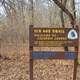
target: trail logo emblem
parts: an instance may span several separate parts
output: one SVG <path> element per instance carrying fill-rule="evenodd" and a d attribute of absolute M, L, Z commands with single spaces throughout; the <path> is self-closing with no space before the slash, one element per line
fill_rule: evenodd
<path fill-rule="evenodd" d="M 68 39 L 69 39 L 73 40 L 78 38 L 78 34 L 77 34 L 76 30 L 73 29 L 69 31 L 68 35 Z"/>

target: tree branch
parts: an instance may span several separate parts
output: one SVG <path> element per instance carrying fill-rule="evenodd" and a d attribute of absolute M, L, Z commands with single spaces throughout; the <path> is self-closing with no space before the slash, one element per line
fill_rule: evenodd
<path fill-rule="evenodd" d="M 5 0 L 3 0 L 2 2 L 2 6 L 5 2 Z"/>
<path fill-rule="evenodd" d="M 59 8 L 61 8 L 69 17 L 71 21 L 71 23 L 74 27 L 75 21 L 74 16 L 70 13 L 68 9 L 60 2 L 57 0 L 53 0 L 55 4 L 59 6 Z"/>

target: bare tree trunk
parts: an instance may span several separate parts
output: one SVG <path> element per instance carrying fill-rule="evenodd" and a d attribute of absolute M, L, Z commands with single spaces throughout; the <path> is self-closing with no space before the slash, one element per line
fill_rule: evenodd
<path fill-rule="evenodd" d="M 75 0 L 72 0 L 72 12 L 74 17 L 74 21 L 76 24 L 76 15 L 75 4 Z"/>
<path fill-rule="evenodd" d="M 70 20 L 71 23 L 74 28 L 74 17 L 71 13 L 61 2 L 57 0 L 53 0 L 56 5 L 58 5 L 59 9 L 60 8 L 69 16 Z"/>
<path fill-rule="evenodd" d="M 33 22 L 34 15 L 33 4 L 33 0 L 30 0 L 31 6 L 30 4 L 30 8 L 31 20 L 30 24 L 33 25 L 34 23 L 33 24 L 34 20 Z"/>
<path fill-rule="evenodd" d="M 60 15 L 62 27 L 65 27 L 64 18 L 64 14 L 63 10 L 60 10 Z M 61 3 L 66 7 L 67 0 L 63 0 L 65 1 L 61 0 Z"/>

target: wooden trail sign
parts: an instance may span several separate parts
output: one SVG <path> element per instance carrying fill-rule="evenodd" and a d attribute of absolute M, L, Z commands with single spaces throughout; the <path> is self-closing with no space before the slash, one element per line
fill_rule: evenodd
<path fill-rule="evenodd" d="M 29 32 L 29 40 L 30 44 L 29 42 L 30 46 L 29 44 L 30 50 L 30 80 L 40 80 L 38 79 L 43 78 L 42 80 L 46 80 L 50 80 L 49 79 L 45 78 L 45 79 L 42 77 L 45 77 L 46 76 L 47 78 L 46 73 L 45 76 L 42 75 L 43 71 L 44 73 L 44 68 L 42 71 L 41 75 L 39 75 L 41 71 L 41 70 L 38 69 L 42 69 L 40 68 L 39 68 L 41 64 L 39 65 L 38 65 L 37 71 L 34 72 L 34 69 L 36 69 L 34 64 L 35 64 L 35 62 L 38 64 L 40 64 L 38 63 L 37 62 L 38 59 L 40 63 L 41 62 L 41 60 L 43 64 L 44 61 L 43 67 L 46 65 L 44 65 L 46 61 L 47 60 L 51 60 L 51 62 L 53 61 L 52 65 L 53 64 L 57 66 L 56 67 L 56 68 L 61 65 L 63 66 L 62 64 L 63 62 L 65 66 L 66 62 L 68 64 L 64 67 L 71 65 L 73 67 L 70 68 L 72 68 L 70 73 L 69 76 L 68 75 L 67 77 L 68 72 L 66 72 L 66 75 L 65 75 L 65 71 L 69 68 L 67 68 L 64 70 L 62 71 L 64 72 L 62 76 L 63 76 L 67 76 L 64 79 L 62 78 L 58 78 L 62 75 L 58 74 L 55 75 L 57 77 L 50 79 L 51 80 L 55 80 L 57 79 L 64 80 L 68 79 L 69 80 L 76 80 L 76 72 L 77 64 L 78 50 L 78 46 L 79 42 L 78 44 L 79 38 L 79 33 L 78 29 L 79 31 L 78 27 L 74 28 L 49 28 L 45 27 L 47 28 L 42 28 L 38 27 L 40 28 L 33 27 L 31 24 Z M 36 51 L 32 48 L 37 47 L 45 47 L 43 48 L 50 47 L 48 48 L 53 47 L 53 48 L 56 47 L 65 47 L 65 45 L 68 49 L 68 47 L 72 47 L 75 49 L 72 51 L 49 51 L 45 50 L 47 51 L 41 50 Z M 53 75 L 54 75 L 54 74 L 55 70 L 53 68 L 53 71 L 51 75 L 49 76 Z M 56 64 L 60 61 L 61 64 L 56 65 Z M 60 73 L 60 72 L 57 68 L 58 73 Z M 39 70 L 39 73 L 37 72 L 38 70 Z M 73 75 L 70 76 L 70 74 L 71 74 Z M 50 69 L 45 69 L 48 70 Z M 34 76 L 36 75 L 37 77 Z M 45 72 L 47 72 L 46 70 Z M 49 72 L 48 74 L 50 74 Z M 71 64 L 70 63 L 71 61 Z"/>

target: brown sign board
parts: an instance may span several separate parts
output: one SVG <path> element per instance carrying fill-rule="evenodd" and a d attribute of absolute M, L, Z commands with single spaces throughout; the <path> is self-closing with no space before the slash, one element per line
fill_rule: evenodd
<path fill-rule="evenodd" d="M 63 62 L 65 67 L 65 65 L 64 60 L 67 64 L 66 66 L 68 67 L 69 66 L 71 67 L 72 65 L 72 71 L 69 73 L 73 75 L 69 77 L 69 78 L 68 80 L 72 80 L 76 80 L 77 63 L 78 52 L 78 48 L 79 42 L 78 44 L 79 38 L 79 31 L 78 27 L 72 28 L 55 28 L 49 27 L 51 28 L 47 27 L 43 28 L 37 27 L 39 28 L 31 26 L 30 25 L 29 34 L 29 40 L 30 56 L 30 80 L 36 80 L 33 75 L 34 73 L 34 65 L 33 67 L 34 63 L 37 64 L 35 60 L 40 60 L 39 63 L 38 62 L 39 66 L 37 67 L 40 67 L 40 64 L 39 64 L 40 62 L 41 60 L 45 65 L 45 60 L 49 60 L 54 61 L 52 60 L 57 61 L 57 60 L 59 61 L 60 59 L 62 64 Z M 65 47 L 65 46 L 69 47 L 73 47 L 75 48 L 73 52 L 69 51 L 59 52 L 61 51 L 55 51 L 57 52 L 51 51 L 34 51 L 33 48 L 36 47 L 45 47 L 43 48 L 47 47 L 51 48 L 49 47 Z M 72 64 L 69 63 L 71 65 L 68 65 L 68 60 L 70 62 L 72 62 Z M 56 62 L 52 62 L 52 64 L 56 64 L 58 62 L 54 63 Z M 58 78 L 56 77 L 55 79 L 60 79 Z M 56 67 L 58 66 L 60 65 L 56 65 Z M 66 71 L 66 75 L 68 74 Z M 68 75 L 66 78 L 67 79 Z M 53 72 L 55 72 L 54 70 Z M 72 78 L 70 79 L 70 77 Z M 43 80 L 45 80 L 44 78 Z M 64 78 L 63 80 L 65 80 Z M 66 69 L 67 71 L 67 68 Z M 61 79 L 62 80 L 62 77 Z"/>
<path fill-rule="evenodd" d="M 77 38 L 75 39 L 69 39 L 68 36 L 71 30 L 73 31 L 73 29 L 72 28 L 33 28 L 33 26 L 30 30 L 30 34 L 32 35 L 30 35 L 32 39 L 30 40 L 32 40 L 31 43 L 32 41 L 31 45 L 34 46 L 38 47 L 36 46 L 41 47 L 47 47 L 45 46 L 50 47 L 57 47 L 60 46 L 58 47 L 62 46 L 66 46 L 64 45 L 71 46 L 77 46 L 78 44 L 78 37 L 79 33 L 78 35 L 78 30 L 76 27 L 74 30 L 75 30 L 77 34 Z M 72 34 L 73 36 L 76 34 Z"/>

